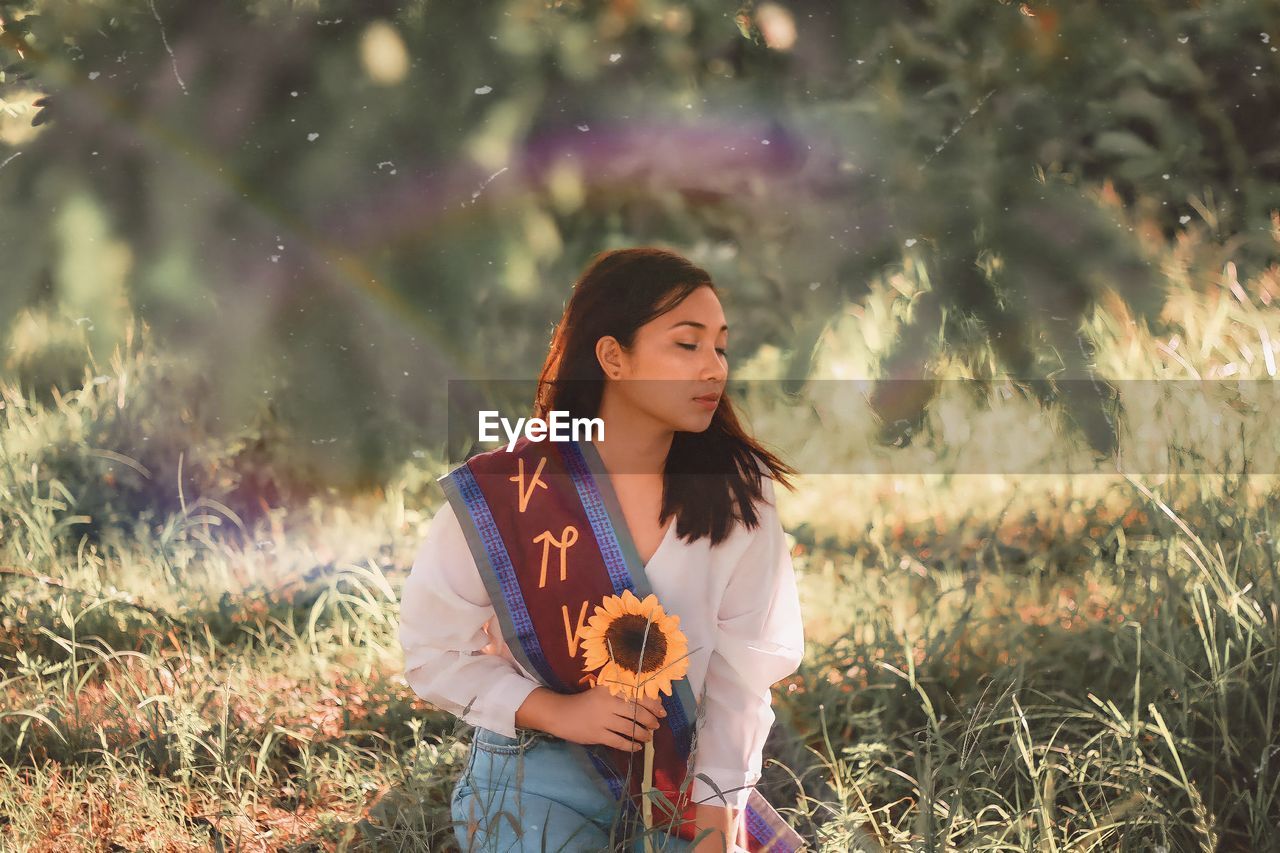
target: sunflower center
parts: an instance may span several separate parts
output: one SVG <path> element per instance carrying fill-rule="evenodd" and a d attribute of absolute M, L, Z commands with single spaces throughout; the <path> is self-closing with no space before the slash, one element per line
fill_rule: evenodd
<path fill-rule="evenodd" d="M 659 669 L 665 659 L 667 648 L 667 640 L 655 623 L 651 623 L 642 615 L 626 614 L 614 619 L 606 632 L 606 650 L 611 647 L 614 663 L 636 673 L 649 673 Z M 640 654 L 643 646 L 643 660 Z"/>

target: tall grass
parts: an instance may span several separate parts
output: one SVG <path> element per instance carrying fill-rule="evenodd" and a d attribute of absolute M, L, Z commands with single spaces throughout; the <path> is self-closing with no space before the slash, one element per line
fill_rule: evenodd
<path fill-rule="evenodd" d="M 1280 764 L 1276 522 L 1280 502 L 1273 478 L 1240 472 L 1240 459 L 1224 458 L 1220 475 L 811 476 L 782 500 L 802 587 L 809 650 L 799 673 L 774 688 L 779 722 L 767 745 L 764 787 L 774 803 L 823 850 L 1280 850 Z M 0 834 L 4 849 L 205 850 L 454 849 L 447 798 L 466 755 L 465 727 L 416 698 L 404 682 L 395 634 L 400 584 L 440 497 L 434 481 L 445 463 L 424 449 L 379 491 L 354 500 L 299 493 L 282 504 L 266 500 L 244 478 L 260 466 L 289 481 L 285 433 L 224 434 L 183 405 L 198 386 L 139 334 L 102 369 L 90 364 L 81 384 L 41 400 L 12 384 L 0 386 Z M 1272 377 L 1280 330 L 1275 269 L 1247 282 L 1202 269 L 1217 249 L 1191 237 L 1167 251 L 1172 291 L 1160 329 L 1143 329 L 1105 299 L 1092 322 L 1102 374 L 1112 378 Z M 867 305 L 833 325 L 819 364 L 820 375 L 870 376 L 874 353 L 920 282 L 882 282 Z M 750 414 L 761 431 L 786 429 L 784 416 L 761 403 Z M 767 376 L 772 355 L 765 350 L 749 369 Z M 1173 451 L 1204 456 L 1204 447 L 1188 444 Z"/>
<path fill-rule="evenodd" d="M 795 537 L 813 652 L 785 688 L 788 728 L 772 744 L 779 760 L 774 777 L 825 849 L 1130 850 L 1280 850 L 1280 762 L 1276 522 L 1280 509 L 1274 464 L 1250 474 L 1251 458 L 1275 459 L 1274 412 L 1252 414 L 1252 446 L 1217 442 L 1217 436 L 1169 428 L 1170 473 L 976 475 L 875 473 L 854 477 L 811 475 L 783 509 Z M 1280 336 L 1280 271 L 1273 266 L 1248 282 L 1195 230 L 1165 253 L 1171 292 L 1157 327 L 1145 328 L 1115 299 L 1101 299 L 1089 328 L 1105 378 L 1149 380 L 1148 390 L 1163 391 L 1159 379 L 1215 379 L 1224 390 L 1236 379 L 1274 381 Z M 818 370 L 830 377 L 873 377 L 876 356 L 922 286 L 909 266 L 833 325 Z M 1013 403 L 1003 411 L 963 411 L 977 452 L 996 460 L 1009 452 Z M 1172 393 L 1155 406 L 1131 406 L 1124 430 L 1149 421 L 1198 426 Z M 864 429 L 824 435 L 822 453 L 838 461 L 842 446 L 866 459 L 872 422 Z M 1047 433 L 1019 438 L 1030 460 L 1076 451 L 1063 436 Z M 763 401 L 753 412 L 756 427 L 786 423 L 790 407 Z M 944 366 L 943 378 L 973 377 L 955 362 Z M 751 367 L 766 377 L 773 366 L 767 352 Z M 927 454 L 939 446 L 922 440 L 911 452 Z M 933 435 L 948 434 L 935 409 Z"/>

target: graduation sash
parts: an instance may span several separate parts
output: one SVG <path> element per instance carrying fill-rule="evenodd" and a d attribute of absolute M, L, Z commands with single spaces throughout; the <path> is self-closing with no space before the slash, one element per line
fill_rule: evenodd
<path fill-rule="evenodd" d="M 525 436 L 508 452 L 504 447 L 476 455 L 438 479 L 455 512 L 492 601 L 506 642 L 517 660 L 545 686 L 564 695 L 590 690 L 594 676 L 586 672 L 578 635 L 604 598 L 628 590 L 641 599 L 653 593 L 600 456 L 591 441 L 532 442 Z M 672 695 L 658 694 L 667 715 L 653 735 L 653 785 L 666 800 L 654 803 L 654 823 L 690 842 L 695 836 L 691 784 L 687 784 L 697 707 L 687 675 L 672 683 Z M 575 744 L 589 777 L 622 805 L 632 821 L 640 808 L 643 763 L 638 753 L 599 744 Z M 803 840 L 753 787 L 743 813 L 749 851 L 797 851 L 804 846 Z"/>

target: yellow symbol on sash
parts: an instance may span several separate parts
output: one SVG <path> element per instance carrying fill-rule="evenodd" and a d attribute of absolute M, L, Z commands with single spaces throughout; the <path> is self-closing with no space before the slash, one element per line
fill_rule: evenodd
<path fill-rule="evenodd" d="M 510 481 L 517 483 L 519 496 L 519 512 L 524 513 L 536 487 L 548 488 L 547 484 L 539 478 L 547 460 L 544 455 L 540 460 L 531 480 L 526 488 L 524 482 L 524 458 L 520 457 L 518 461 L 519 469 L 518 474 L 509 478 Z"/>
<path fill-rule="evenodd" d="M 550 546 L 554 546 L 559 549 L 560 558 L 559 573 L 561 582 L 566 579 L 567 561 L 567 549 L 577 542 L 578 536 L 576 527 L 569 525 L 564 528 L 561 539 L 557 540 L 548 529 L 533 539 L 535 543 L 541 542 L 543 545 L 539 589 L 545 587 Z"/>
<path fill-rule="evenodd" d="M 578 656 L 579 636 L 585 627 L 585 623 L 588 605 L 588 601 L 583 601 L 579 615 L 576 629 L 571 629 L 568 606 L 562 603 L 562 612 L 568 649 L 571 658 Z"/>

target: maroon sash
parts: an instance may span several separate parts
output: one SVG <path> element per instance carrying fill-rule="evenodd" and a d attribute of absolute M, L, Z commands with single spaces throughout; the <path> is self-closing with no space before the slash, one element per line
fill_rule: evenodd
<path fill-rule="evenodd" d="M 516 659 L 545 686 L 562 694 L 580 693 L 594 685 L 594 673 L 585 673 L 581 637 L 584 627 L 604 598 L 629 590 L 642 600 L 652 591 L 597 449 L 589 442 L 534 442 L 522 437 L 509 453 L 504 447 L 476 455 L 439 480 L 454 509 L 492 601 L 506 641 Z M 697 707 L 687 676 L 672 683 L 672 696 L 659 694 L 667 714 L 653 737 L 653 787 L 663 795 L 653 806 L 653 822 L 689 842 L 695 837 L 689 758 L 693 741 Z M 576 745 L 590 765 L 589 775 L 603 784 L 615 800 L 623 800 L 631 819 L 639 813 L 643 780 L 643 754 L 601 745 Z M 805 843 L 757 790 L 752 790 L 743 815 L 750 851 L 795 851 Z"/>

